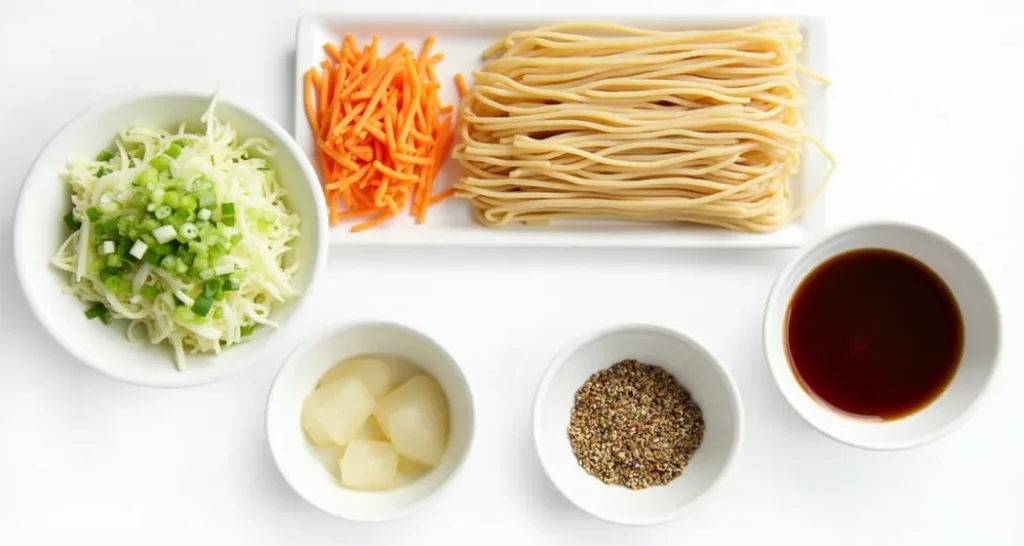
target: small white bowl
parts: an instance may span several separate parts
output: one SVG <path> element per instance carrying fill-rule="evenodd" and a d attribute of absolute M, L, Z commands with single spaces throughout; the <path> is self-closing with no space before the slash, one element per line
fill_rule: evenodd
<path fill-rule="evenodd" d="M 307 502 L 329 514 L 354 521 L 379 522 L 400 518 L 438 492 L 455 476 L 467 456 L 474 434 L 474 406 L 468 382 L 453 357 L 431 338 L 407 327 L 386 322 L 367 322 L 354 324 L 334 329 L 297 350 L 288 358 L 275 379 L 269 394 L 266 411 L 266 430 L 269 447 L 278 468 L 289 485 Z M 450 417 L 448 442 L 443 460 L 439 466 L 409 483 L 388 491 L 368 492 L 343 488 L 318 459 L 301 426 L 301 411 L 305 398 L 314 390 L 319 379 L 330 369 L 345 359 L 365 354 L 383 354 L 401 357 L 417 364 L 440 384 L 447 396 Z"/>
<path fill-rule="evenodd" d="M 647 325 L 627 325 L 601 331 L 567 347 L 556 357 L 540 382 L 533 411 L 533 435 L 538 456 L 551 481 L 569 500 L 588 513 L 610 522 L 627 525 L 655 525 L 679 518 L 717 485 L 730 469 L 740 449 L 743 433 L 743 413 L 738 389 L 727 370 L 701 345 L 687 336 L 662 327 Z M 672 374 L 702 409 L 705 426 L 704 440 L 681 476 L 666 485 L 637 490 L 606 484 L 584 471 L 573 455 L 567 431 L 576 392 L 591 375 L 628 359 L 662 367 Z"/>
<path fill-rule="evenodd" d="M 188 355 L 188 370 L 177 371 L 169 345 L 131 342 L 125 338 L 125 320 L 108 326 L 97 320 L 87 320 L 83 315 L 86 306 L 62 289 L 67 285 L 67 274 L 51 266 L 50 261 L 68 234 L 61 219 L 70 209 L 70 189 L 60 175 L 70 157 L 91 156 L 110 146 L 118 132 L 130 124 L 143 121 L 174 130 L 182 120 L 198 125 L 200 116 L 208 107 L 212 96 L 197 93 L 179 92 L 121 97 L 98 104 L 73 119 L 52 138 L 34 162 L 20 192 L 14 223 L 14 255 L 18 278 L 29 304 L 41 323 L 66 350 L 86 364 L 111 377 L 133 384 L 156 387 L 183 387 L 207 383 L 230 375 L 253 363 L 288 336 L 278 336 L 275 330 L 263 329 L 245 342 L 227 349 L 220 355 Z M 219 98 L 215 115 L 234 126 L 242 138 L 263 137 L 277 149 L 268 159 L 278 173 L 289 207 L 300 216 L 302 234 L 295 242 L 292 258 L 302 265 L 292 281 L 301 295 L 275 307 L 271 316 L 282 328 L 305 306 L 309 292 L 326 261 L 328 227 L 318 177 L 302 151 L 276 122 L 257 112 Z"/>
<path fill-rule="evenodd" d="M 963 251 L 946 238 L 920 227 L 897 222 L 862 223 L 837 229 L 805 247 L 780 273 L 770 292 L 764 318 L 764 349 L 771 374 L 784 397 L 809 424 L 830 437 L 856 447 L 880 450 L 906 449 L 926 444 L 951 432 L 967 419 L 989 384 L 997 365 L 1000 342 L 1000 319 L 996 299 L 981 270 Z M 795 291 L 806 276 L 822 263 L 835 255 L 860 248 L 878 248 L 894 250 L 915 258 L 931 268 L 950 288 L 959 306 L 964 326 L 964 343 L 962 359 L 951 383 L 941 395 L 927 407 L 900 419 L 888 421 L 870 421 L 844 415 L 822 405 L 806 392 L 793 373 L 785 342 L 788 307 Z"/>

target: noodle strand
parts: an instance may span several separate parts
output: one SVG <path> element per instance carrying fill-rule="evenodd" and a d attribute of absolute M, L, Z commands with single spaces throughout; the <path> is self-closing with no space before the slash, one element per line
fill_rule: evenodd
<path fill-rule="evenodd" d="M 790 21 L 772 21 L 735 30 L 709 31 L 653 31 L 599 23 L 570 23 L 511 33 L 487 50 L 484 61 L 459 109 L 461 139 L 453 154 L 464 170 L 456 191 L 473 205 L 479 222 L 495 227 L 516 223 L 541 226 L 562 218 L 614 218 L 634 221 L 698 223 L 751 232 L 770 232 L 793 220 L 822 191 L 820 187 L 796 206 L 791 202 L 790 177 L 799 170 L 803 142 L 808 141 L 824 153 L 833 169 L 835 161 L 820 142 L 806 135 L 799 110 L 804 104 L 799 77 L 806 76 L 828 83 L 826 79 L 802 67 L 798 61 L 802 40 L 798 24 Z"/>

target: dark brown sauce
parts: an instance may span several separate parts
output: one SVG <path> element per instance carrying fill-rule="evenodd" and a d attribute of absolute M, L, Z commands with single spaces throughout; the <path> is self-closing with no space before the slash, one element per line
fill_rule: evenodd
<path fill-rule="evenodd" d="M 805 389 L 822 403 L 840 412 L 862 418 L 888 420 L 904 417 L 928 405 L 944 391 L 954 376 L 963 352 L 964 330 L 960 310 L 951 290 L 934 271 L 912 257 L 885 249 L 861 249 L 840 254 L 819 265 L 798 286 L 788 309 L 786 331 L 786 347 L 794 373 Z"/>

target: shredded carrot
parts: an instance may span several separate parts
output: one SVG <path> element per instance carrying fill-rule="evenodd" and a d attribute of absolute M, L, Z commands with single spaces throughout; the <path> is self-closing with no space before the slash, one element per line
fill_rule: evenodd
<path fill-rule="evenodd" d="M 435 39 L 430 36 L 417 54 L 400 44 L 384 57 L 378 57 L 379 38 L 375 35 L 370 44 L 360 49 L 350 34 L 338 44 L 324 44 L 325 60 L 305 72 L 303 86 L 305 112 L 314 136 L 323 177 L 322 183 L 332 225 L 358 218 L 364 220 L 350 228 L 354 233 L 372 228 L 394 217 L 407 205 L 418 224 L 423 222 L 429 207 L 456 194 L 452 188 L 432 196 L 435 179 L 449 153 L 455 133 L 452 127 L 454 106 L 441 104 L 434 66 L 443 60 L 443 54 L 431 52 Z M 465 83 L 459 74 L 455 79 L 461 95 L 465 95 Z"/>
<path fill-rule="evenodd" d="M 468 87 L 462 74 L 457 72 L 454 78 L 460 99 L 464 98 L 467 93 L 468 95 Z"/>
<path fill-rule="evenodd" d="M 436 195 L 430 199 L 429 204 L 433 205 L 439 202 L 454 196 L 455 194 L 455 190 L 456 189 L 452 188 L 441 193 Z"/>

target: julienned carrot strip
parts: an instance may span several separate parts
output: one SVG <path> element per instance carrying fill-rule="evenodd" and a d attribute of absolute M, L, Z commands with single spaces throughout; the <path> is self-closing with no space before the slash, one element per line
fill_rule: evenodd
<path fill-rule="evenodd" d="M 416 182 L 418 179 L 415 175 L 399 172 L 385 165 L 379 161 L 375 161 L 373 164 L 374 168 L 384 175 L 398 180 L 412 182 Z"/>
<path fill-rule="evenodd" d="M 433 205 L 438 203 L 455 195 L 455 188 L 451 188 L 447 190 L 436 195 L 429 200 L 429 205 Z"/>
<path fill-rule="evenodd" d="M 378 55 L 379 39 L 376 35 L 368 45 L 360 49 L 350 34 L 338 44 L 324 44 L 325 60 L 305 73 L 303 82 L 304 106 L 309 123 L 317 142 L 318 156 L 324 178 L 322 183 L 332 225 L 354 218 L 367 219 L 351 228 L 353 232 L 366 230 L 385 222 L 408 206 L 418 222 L 423 222 L 429 206 L 454 195 L 454 189 L 431 196 L 436 175 L 449 152 L 454 134 L 451 124 L 453 106 L 441 104 L 434 66 L 444 58 L 443 54 L 433 52 L 434 38 L 428 38 L 417 55 L 401 43 L 383 58 Z"/>
<path fill-rule="evenodd" d="M 468 95 L 468 87 L 462 74 L 457 72 L 454 78 L 455 82 L 460 99 L 464 98 L 467 93 Z"/>
<path fill-rule="evenodd" d="M 426 212 L 430 204 L 433 183 L 453 140 L 454 134 L 450 127 L 450 119 L 445 117 L 443 122 L 439 126 L 438 145 L 432 149 L 433 166 L 428 167 L 430 170 L 427 177 L 416 215 L 416 221 L 419 225 L 425 221 Z"/>
<path fill-rule="evenodd" d="M 389 210 L 386 212 L 382 213 L 378 216 L 360 224 L 353 226 L 351 230 L 353 232 L 359 232 L 376 226 L 380 224 L 394 216 L 394 213 Z"/>
<path fill-rule="evenodd" d="M 372 209 L 359 209 L 343 212 L 338 212 L 335 217 L 339 220 L 343 220 L 356 218 L 370 214 L 371 214 L 375 211 Z"/>
<path fill-rule="evenodd" d="M 414 140 L 427 145 L 433 144 L 434 139 L 427 135 L 426 135 L 415 129 L 412 129 L 410 133 Z"/>
<path fill-rule="evenodd" d="M 332 43 L 329 42 L 324 45 L 324 51 L 332 61 L 336 64 L 342 62 L 343 58 L 341 53 L 339 49 Z"/>
<path fill-rule="evenodd" d="M 420 166 L 433 165 L 433 159 L 428 157 L 422 157 L 410 155 L 402 153 L 396 153 L 392 156 L 397 160 L 408 165 L 415 166 Z"/>
<path fill-rule="evenodd" d="M 315 114 L 315 107 L 310 97 L 311 91 L 314 87 L 313 78 L 315 73 L 315 69 L 310 69 L 305 73 L 304 82 L 304 106 L 307 118 L 308 121 L 314 134 L 319 133 L 319 123 Z"/>

